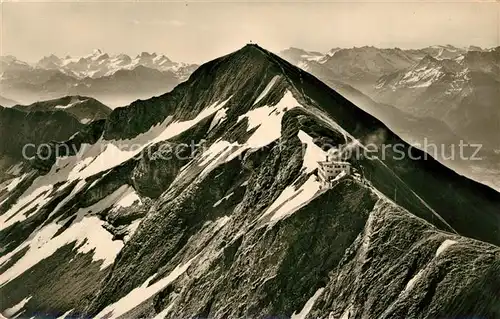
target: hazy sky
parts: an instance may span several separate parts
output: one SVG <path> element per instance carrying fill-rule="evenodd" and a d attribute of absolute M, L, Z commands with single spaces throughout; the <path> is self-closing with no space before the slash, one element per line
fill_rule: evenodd
<path fill-rule="evenodd" d="M 443 2 L 405 2 L 400 0 L 391 2 L 272 2 L 175 2 L 59 2 L 1 2 L 1 55 L 11 54 L 28 61 L 35 61 L 45 55 L 85 55 L 97 47 L 109 53 L 125 53 L 134 55 L 143 51 L 162 53 L 177 61 L 202 62 L 233 51 L 251 40 L 270 50 L 276 51 L 292 46 L 313 50 L 326 51 L 333 47 L 347 47 L 367 45 L 408 48 L 439 44 L 450 44 L 462 46 L 477 45 L 488 47 L 500 45 L 500 2 L 491 1 Z"/>

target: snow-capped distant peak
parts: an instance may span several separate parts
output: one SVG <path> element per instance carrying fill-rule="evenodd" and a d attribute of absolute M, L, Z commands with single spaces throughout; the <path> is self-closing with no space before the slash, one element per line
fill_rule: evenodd
<path fill-rule="evenodd" d="M 143 52 L 133 58 L 125 54 L 110 55 L 99 49 L 94 49 L 92 53 L 80 57 L 76 56 L 67 56 L 62 58 L 52 55 L 43 58 L 33 66 L 38 68 L 59 70 L 62 73 L 82 79 L 87 77 L 92 78 L 97 78 L 112 75 L 120 70 L 132 70 L 139 66 L 142 66 L 161 71 L 170 71 L 175 73 L 179 73 L 179 78 L 182 79 L 186 77 L 186 69 L 192 70 L 195 66 L 185 64 L 171 61 L 167 56 L 155 53 Z"/>

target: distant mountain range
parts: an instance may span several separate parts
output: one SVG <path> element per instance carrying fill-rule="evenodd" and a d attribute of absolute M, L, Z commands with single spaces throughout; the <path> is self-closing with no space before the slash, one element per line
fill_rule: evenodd
<path fill-rule="evenodd" d="M 500 99 L 500 47 L 487 49 L 477 47 L 459 48 L 448 45 L 419 49 L 403 50 L 398 48 L 384 49 L 365 47 L 346 49 L 335 48 L 326 53 L 313 52 L 295 48 L 286 49 L 280 52 L 280 56 L 314 75 L 365 110 L 383 121 L 408 141 L 422 143 L 424 138 L 434 142 L 457 145 L 460 140 L 470 143 L 479 143 L 483 145 L 483 161 L 447 163 L 462 173 L 500 189 L 500 135 L 493 133 L 500 131 L 500 112 L 498 106 Z"/>
<path fill-rule="evenodd" d="M 111 56 L 96 48 L 92 54 L 82 57 L 73 57 L 69 56 L 62 58 L 52 55 L 43 58 L 36 63 L 36 67 L 49 70 L 54 69 L 78 78 L 96 78 L 104 76 L 109 76 L 120 70 L 132 70 L 139 66 L 147 67 L 161 71 L 170 71 L 176 74 L 182 80 L 186 79 L 197 65 L 175 62 L 164 55 L 158 55 L 154 53 L 143 52 L 134 58 L 124 54 L 113 55 Z"/>
<path fill-rule="evenodd" d="M 33 64 L 23 62 L 12 56 L 4 56 L 0 58 L 0 65 L 1 75 L 0 80 L 1 90 L 0 95 L 16 100 L 24 104 L 28 104 L 41 100 L 55 98 L 66 95 L 87 95 L 99 99 L 105 103 L 114 107 L 128 104 L 133 101 L 140 98 L 147 98 L 167 92 L 179 83 L 185 80 L 196 69 L 198 65 L 174 62 L 163 55 L 144 52 L 134 58 L 124 54 L 110 56 L 100 50 L 95 50 L 92 54 L 82 57 L 69 57 L 61 58 L 54 55 L 48 56 Z"/>
<path fill-rule="evenodd" d="M 322 53 L 315 51 L 309 51 L 298 48 L 291 48 L 284 50 L 279 53 L 282 57 L 294 64 L 298 65 L 303 68 L 308 68 L 310 64 L 319 64 L 331 70 L 339 79 L 356 87 L 361 88 L 365 87 L 371 89 L 379 78 L 386 75 L 413 67 L 421 61 L 424 57 L 428 56 L 437 60 L 454 59 L 461 60 L 470 52 L 483 53 L 487 53 L 495 51 L 495 49 L 484 49 L 474 46 L 467 48 L 459 48 L 449 45 L 440 45 L 417 49 L 412 49 L 406 50 L 398 48 L 378 48 L 370 46 L 347 48 L 333 48 L 326 53 Z"/>

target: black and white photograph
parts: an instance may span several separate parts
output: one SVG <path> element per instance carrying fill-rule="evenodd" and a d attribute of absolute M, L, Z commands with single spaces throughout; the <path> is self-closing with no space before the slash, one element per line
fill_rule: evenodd
<path fill-rule="evenodd" d="M 500 319 L 500 0 L 353 0 L 293 1 L 183 0 L 1 0 L 0 5 L 0 319 L 478 319 Z"/>

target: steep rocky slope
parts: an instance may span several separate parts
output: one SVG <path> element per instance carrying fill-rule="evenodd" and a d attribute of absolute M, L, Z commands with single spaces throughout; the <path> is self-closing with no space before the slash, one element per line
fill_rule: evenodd
<path fill-rule="evenodd" d="M 463 177 L 431 159 L 397 159 L 392 151 L 378 158 L 346 156 L 357 174 L 337 179 L 331 189 L 322 188 L 317 177 L 318 162 L 326 156 L 322 147 L 330 145 L 346 151 L 360 149 L 370 143 L 399 145 L 413 156 L 425 154 L 402 141 L 378 120 L 360 109 L 314 77 L 257 46 L 248 45 L 238 51 L 200 66 L 188 80 L 164 95 L 115 109 L 106 120 L 98 121 L 65 142 L 53 146 L 72 145 L 71 152 L 44 165 L 45 170 L 33 170 L 3 184 L 7 189 L 0 194 L 0 243 L 3 248 L 0 259 L 0 309 L 5 316 L 37 317 L 158 318 L 200 317 L 221 318 L 303 318 L 307 316 L 340 318 L 348 311 L 360 318 L 376 318 L 386 311 L 386 317 L 397 312 L 404 317 L 427 318 L 431 313 L 497 316 L 498 295 L 481 293 L 485 281 L 494 292 L 499 283 L 490 280 L 498 265 L 499 225 L 500 193 Z M 352 268 L 373 280 L 364 283 L 351 272 Z M 467 306 L 451 312 L 455 297 Z M 382 293 L 385 282 L 392 282 L 390 296 Z M 406 298 L 405 286 L 419 298 Z M 468 268 L 477 261 L 482 265 L 477 270 Z M 378 276 L 390 268 L 392 277 Z M 461 291 L 449 282 L 465 286 Z"/>
<path fill-rule="evenodd" d="M 432 226 L 388 204 L 379 204 L 369 216 L 363 230 L 344 256 L 338 267 L 329 274 L 329 282 L 324 289 L 320 288 L 313 297 L 315 301 L 308 318 L 323 317 L 327 314 L 334 318 L 497 318 L 500 314 L 500 310 L 498 301 L 499 281 L 497 276 L 500 253 L 498 247 L 450 234 L 439 232 Z"/>

